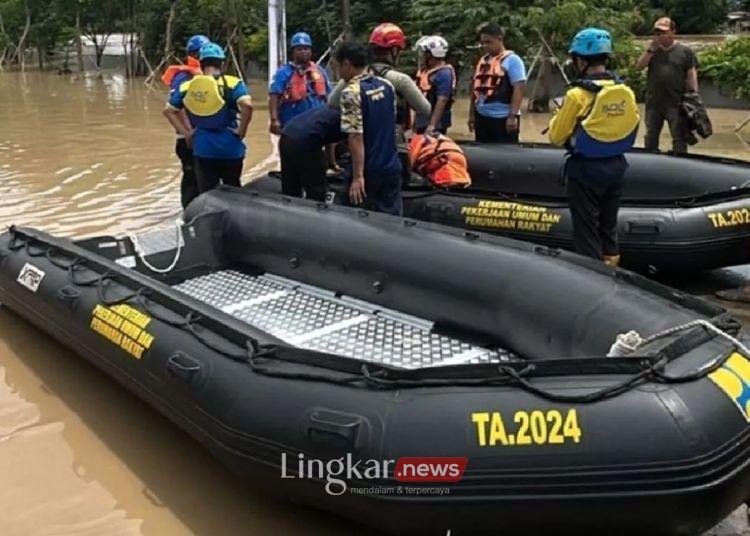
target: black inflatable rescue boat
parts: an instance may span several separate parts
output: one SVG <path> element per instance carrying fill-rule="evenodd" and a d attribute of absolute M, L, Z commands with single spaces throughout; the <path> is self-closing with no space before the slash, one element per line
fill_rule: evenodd
<path fill-rule="evenodd" d="M 12 228 L 0 237 L 0 301 L 90 360 L 181 426 L 246 481 L 395 534 L 523 533 L 694 534 L 713 526 L 750 496 L 750 362 L 737 335 L 740 326 L 719 307 L 626 272 L 565 252 L 485 234 L 257 192 L 222 188 L 197 198 L 186 212 L 184 225 L 127 237 L 101 237 L 74 242 L 27 228 Z M 633 332 L 613 346 L 618 334 Z"/>
<path fill-rule="evenodd" d="M 618 232 L 624 266 L 640 270 L 654 268 L 669 271 L 713 268 L 750 263 L 750 162 L 716 157 L 690 155 L 679 157 L 636 150 L 626 156 L 629 163 L 619 216 Z M 462 146 L 467 158 L 472 184 L 470 188 L 458 190 L 437 189 L 424 180 L 413 180 L 404 190 L 404 215 L 410 218 L 494 233 L 555 247 L 572 250 L 572 223 L 564 186 L 561 180 L 565 151 L 548 145 L 479 144 L 464 142 Z M 263 178 L 250 186 L 280 192 L 280 183 L 272 178 Z M 334 182 L 331 186 L 340 201 L 342 185 Z"/>

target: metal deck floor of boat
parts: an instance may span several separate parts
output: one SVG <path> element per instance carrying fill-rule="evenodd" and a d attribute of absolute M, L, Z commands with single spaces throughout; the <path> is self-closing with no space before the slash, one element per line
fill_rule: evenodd
<path fill-rule="evenodd" d="M 273 275 L 250 276 L 234 270 L 224 270 L 185 281 L 174 288 L 295 346 L 312 350 L 408 369 L 460 364 L 492 363 L 518 359 L 511 353 L 502 349 L 489 349 L 476 346 L 432 332 L 433 325 L 430 321 L 383 308 L 377 305 L 344 296 L 337 296 L 332 292 Z"/>

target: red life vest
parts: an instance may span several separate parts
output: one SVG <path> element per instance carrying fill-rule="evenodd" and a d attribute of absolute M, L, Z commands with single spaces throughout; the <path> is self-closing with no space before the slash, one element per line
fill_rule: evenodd
<path fill-rule="evenodd" d="M 186 64 L 182 64 L 170 65 L 162 75 L 161 80 L 166 86 L 171 87 L 172 81 L 177 74 L 181 72 L 187 72 L 194 76 L 202 74 L 199 60 L 189 56 L 188 55 Z"/>
<path fill-rule="evenodd" d="M 437 187 L 453 187 L 458 186 L 467 187 L 471 185 L 471 179 L 469 175 L 467 161 L 461 148 L 450 138 L 441 134 L 434 136 L 420 134 L 414 136 L 409 143 L 409 153 L 412 169 L 419 174 L 428 178 Z"/>
<path fill-rule="evenodd" d="M 456 86 L 456 76 L 453 66 L 449 64 L 445 64 L 429 69 L 422 69 L 417 73 L 416 82 L 419 88 L 428 100 L 433 108 L 434 108 L 437 98 L 433 84 L 434 77 L 441 69 L 447 69 L 450 71 L 452 79 L 452 86 L 453 92 L 455 92 Z M 454 99 L 451 97 L 447 105 L 446 110 L 450 109 Z"/>
<path fill-rule="evenodd" d="M 512 86 L 502 66 L 502 61 L 512 54 L 512 51 L 506 50 L 501 54 L 493 56 L 489 54 L 484 55 L 477 64 L 474 77 L 473 88 L 474 95 L 476 100 L 483 95 L 485 101 L 498 101 L 508 103 L 510 102 L 512 93 Z"/>
<path fill-rule="evenodd" d="M 297 66 L 293 66 L 294 70 L 288 82 L 282 97 L 283 102 L 298 102 L 308 98 L 308 83 L 310 83 L 313 89 L 314 96 L 325 99 L 327 95 L 327 87 L 325 77 L 318 65 L 314 62 L 309 62 L 306 68 L 301 73 Z"/>

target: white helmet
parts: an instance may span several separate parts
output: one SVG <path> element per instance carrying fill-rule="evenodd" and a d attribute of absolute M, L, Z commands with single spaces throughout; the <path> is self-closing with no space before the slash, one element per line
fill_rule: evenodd
<path fill-rule="evenodd" d="M 434 35 L 436 36 L 423 36 L 418 39 L 414 46 L 414 49 L 425 52 L 430 52 L 431 55 L 436 58 L 445 58 L 448 51 L 448 42 L 443 37 Z"/>

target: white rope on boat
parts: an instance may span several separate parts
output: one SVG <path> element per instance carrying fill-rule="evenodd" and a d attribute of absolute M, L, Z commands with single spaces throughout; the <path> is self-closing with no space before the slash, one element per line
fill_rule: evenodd
<path fill-rule="evenodd" d="M 659 339 L 673 334 L 700 326 L 723 338 L 732 343 L 734 347 L 742 352 L 745 356 L 750 356 L 750 350 L 744 344 L 734 337 L 718 328 L 708 320 L 698 319 L 693 321 L 673 327 L 650 336 L 644 339 L 635 331 L 619 334 L 610 349 L 607 355 L 611 357 L 622 357 L 631 354 L 640 347 Z"/>
<path fill-rule="evenodd" d="M 133 245 L 136 255 L 148 269 L 154 272 L 162 274 L 169 273 L 176 266 L 179 261 L 184 244 L 181 233 L 182 222 L 179 218 L 175 223 L 176 241 L 177 244 L 174 258 L 170 264 L 165 268 L 160 268 L 153 265 L 146 259 L 146 255 L 140 245 L 138 235 L 135 233 L 126 233 Z"/>

